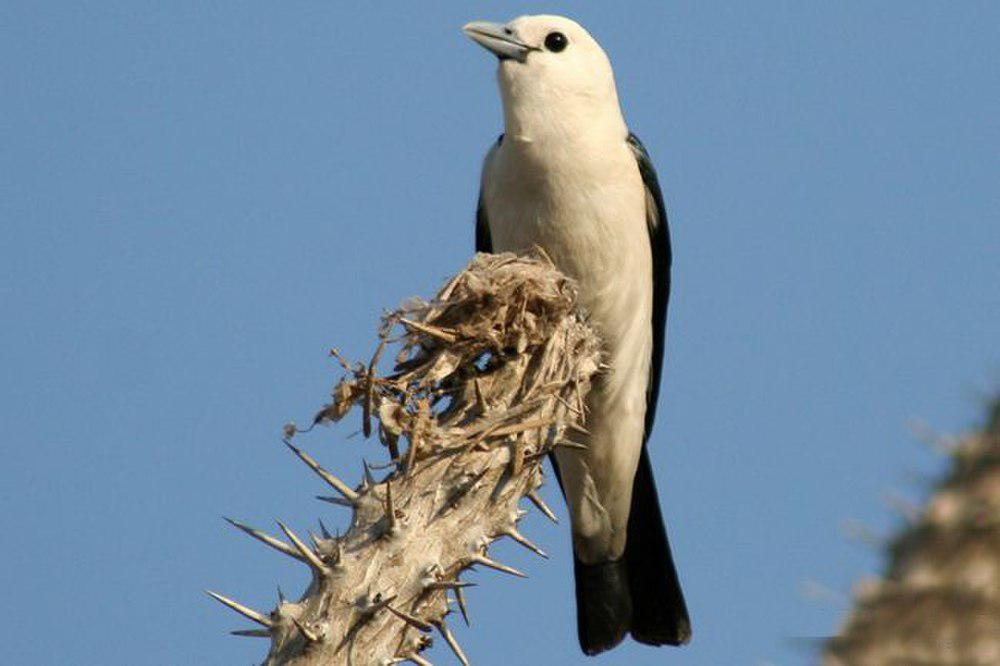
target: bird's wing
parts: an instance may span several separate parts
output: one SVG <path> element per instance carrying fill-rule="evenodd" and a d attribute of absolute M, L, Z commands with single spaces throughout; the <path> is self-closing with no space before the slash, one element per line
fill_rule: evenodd
<path fill-rule="evenodd" d="M 485 207 L 480 193 L 476 216 L 475 247 L 476 252 L 493 253 L 492 242 Z"/>
<path fill-rule="evenodd" d="M 475 248 L 477 252 L 493 253 L 493 249 L 492 240 L 488 222 L 487 212 L 484 204 L 483 197 L 482 186 L 481 186 L 476 215 Z M 484 161 L 483 172 L 483 178 L 487 176 L 489 165 L 494 154 L 501 144 L 503 140 L 503 135 L 501 135 L 491 148 Z"/>
<path fill-rule="evenodd" d="M 652 312 L 653 344 L 647 394 L 644 442 L 648 439 L 654 422 L 664 357 L 665 329 L 670 289 L 670 276 L 672 257 L 668 223 L 662 194 L 655 169 L 645 148 L 638 138 L 630 132 L 626 141 L 636 158 L 646 194 L 646 217 L 652 257 L 653 281 L 653 308 Z"/>

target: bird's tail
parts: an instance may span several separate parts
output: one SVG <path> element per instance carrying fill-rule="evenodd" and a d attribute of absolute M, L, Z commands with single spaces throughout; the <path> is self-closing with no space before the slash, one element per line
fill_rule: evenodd
<path fill-rule="evenodd" d="M 575 556 L 574 561 L 578 634 L 581 648 L 586 655 L 595 655 L 619 644 L 628 632 L 632 621 L 631 595 L 625 558 L 591 565 L 583 563 Z"/>
<path fill-rule="evenodd" d="M 630 590 L 633 608 L 631 631 L 633 638 L 642 643 L 653 645 L 684 645 L 691 639 L 691 626 L 683 594 L 673 560 L 665 527 L 660 509 L 648 454 L 643 447 L 634 483 L 627 533 L 625 559 L 628 569 Z"/>
<path fill-rule="evenodd" d="M 598 654 L 617 645 L 629 631 L 638 642 L 653 645 L 683 645 L 691 638 L 690 620 L 672 557 L 659 505 L 648 455 L 644 447 L 634 481 L 625 552 L 620 560 L 590 565 L 575 560 L 578 632 L 581 648 L 588 655 Z"/>

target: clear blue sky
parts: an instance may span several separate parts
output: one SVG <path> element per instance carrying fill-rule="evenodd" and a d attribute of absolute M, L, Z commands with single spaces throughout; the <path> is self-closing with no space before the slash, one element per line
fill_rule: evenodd
<path fill-rule="evenodd" d="M 653 457 L 694 622 L 694 643 L 681 651 L 625 646 L 593 664 L 800 664 L 810 659 L 800 639 L 834 633 L 845 606 L 800 592 L 808 580 L 847 594 L 852 580 L 878 569 L 878 556 L 842 535 L 840 523 L 857 518 L 881 533 L 898 522 L 882 499 L 893 488 L 915 499 L 941 462 L 913 439 L 906 424 L 916 417 L 945 432 L 975 425 L 1000 371 L 1000 4 L 993 2 L 798 3 L 632 2 L 624 12 L 606 3 L 490 3 L 353 4 L 348 11 L 328 2 L 162 3 L 106 0 L 100 3 L 6 2 L 0 9 L 0 407 L 5 453 L 0 475 L 0 581 L 5 660 L 13 664 L 247 664 L 262 657 L 265 644 L 224 633 L 246 624 L 201 594 L 209 586 L 263 609 L 273 603 L 275 584 L 301 592 L 306 572 L 223 525 L 223 513 L 269 528 L 277 516 L 304 530 L 319 516 L 340 525 L 345 517 L 310 499 L 322 487 L 278 442 L 282 422 L 309 418 L 337 376 L 325 350 L 335 344 L 354 357 L 368 354 L 379 310 L 414 294 L 427 294 L 469 257 L 480 158 L 501 129 L 493 61 L 457 29 L 468 20 L 550 11 L 570 13 L 591 29 L 613 59 L 627 117 L 657 162 L 671 217 L 676 261 L 665 373 Z M 577 663 L 567 528 L 531 518 L 526 531 L 555 556 L 547 563 L 505 547 L 503 557 L 533 574 L 528 582 L 481 573 L 471 597 L 475 628 L 458 632 L 477 664 Z M 377 459 L 378 449 L 344 427 L 302 440 L 323 462 L 357 480 L 362 455 Z"/>

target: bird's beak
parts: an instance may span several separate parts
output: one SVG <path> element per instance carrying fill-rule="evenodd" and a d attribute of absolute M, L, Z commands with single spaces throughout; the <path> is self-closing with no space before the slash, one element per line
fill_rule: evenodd
<path fill-rule="evenodd" d="M 529 52 L 538 49 L 530 46 L 519 40 L 511 29 L 501 24 L 485 21 L 473 21 L 462 27 L 463 32 L 473 40 L 488 50 L 497 55 L 500 60 L 513 59 L 521 63 L 525 62 Z"/>

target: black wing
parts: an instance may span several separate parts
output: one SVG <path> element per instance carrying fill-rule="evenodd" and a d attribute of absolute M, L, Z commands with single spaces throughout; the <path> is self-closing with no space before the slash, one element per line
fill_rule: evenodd
<path fill-rule="evenodd" d="M 492 242 L 485 209 L 482 199 L 482 194 L 480 194 L 476 215 L 475 248 L 476 252 L 493 253 Z"/>
<path fill-rule="evenodd" d="M 477 252 L 493 253 L 493 248 L 492 241 L 486 212 L 483 200 L 482 191 L 480 191 L 477 208 L 476 219 L 475 242 L 475 248 Z M 497 149 L 502 143 L 504 135 L 501 134 L 495 144 L 491 149 L 490 153 Z M 487 163 L 490 155 L 487 155 Z"/>
<path fill-rule="evenodd" d="M 652 257 L 652 276 L 654 289 L 652 318 L 653 336 L 653 346 L 647 396 L 644 443 L 648 439 L 654 422 L 661 377 L 664 354 L 665 330 L 670 289 L 672 254 L 667 217 L 662 194 L 655 169 L 647 152 L 640 140 L 630 132 L 627 141 L 635 156 L 646 192 L 647 223 Z"/>

